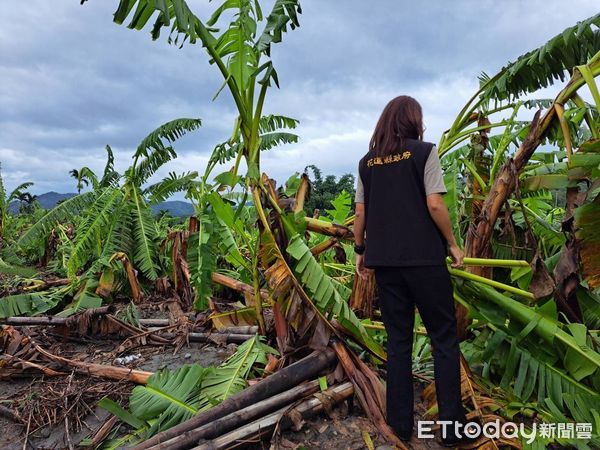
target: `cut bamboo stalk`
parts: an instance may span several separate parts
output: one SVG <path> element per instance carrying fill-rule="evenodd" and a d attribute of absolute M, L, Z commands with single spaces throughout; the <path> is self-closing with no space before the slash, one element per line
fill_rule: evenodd
<path fill-rule="evenodd" d="M 336 359 L 335 353 L 329 347 L 321 351 L 315 351 L 308 356 L 280 370 L 257 383 L 228 398 L 220 404 L 203 413 L 197 415 L 185 422 L 162 432 L 135 447 L 134 450 L 151 449 L 156 450 L 166 448 L 159 445 L 175 437 L 180 437 L 177 446 L 168 447 L 174 449 L 184 449 L 196 444 L 197 440 L 195 430 L 200 427 L 241 409 L 261 401 L 267 398 L 285 391 L 305 381 L 316 377 L 332 365 Z"/>
<path fill-rule="evenodd" d="M 297 401 L 317 392 L 319 389 L 319 383 L 317 379 L 312 381 L 303 383 L 291 389 L 232 413 L 210 423 L 208 423 L 194 430 L 196 441 L 212 439 L 216 438 L 223 434 L 235 429 L 284 407 L 288 407 Z M 176 447 L 180 437 L 176 437 L 153 448 L 154 449 L 166 449 Z"/>
<path fill-rule="evenodd" d="M 292 411 L 300 414 L 303 419 L 309 418 L 321 412 L 325 409 L 325 402 L 321 400 L 321 396 L 326 397 L 329 405 L 335 404 L 345 400 L 354 394 L 354 389 L 352 383 L 347 382 L 330 388 L 324 392 L 316 395 L 304 401 L 294 408 L 284 407 L 260 419 L 246 425 L 222 436 L 193 448 L 193 450 L 213 450 L 230 449 L 238 447 L 242 445 L 247 445 L 249 439 L 256 439 L 272 432 L 276 425 L 281 420 L 281 429 L 288 429 L 292 424 L 292 420 L 282 420 L 287 411 Z"/>

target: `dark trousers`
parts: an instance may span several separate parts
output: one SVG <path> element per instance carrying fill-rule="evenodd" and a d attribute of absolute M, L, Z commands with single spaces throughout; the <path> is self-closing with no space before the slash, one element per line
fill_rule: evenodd
<path fill-rule="evenodd" d="M 418 309 L 432 344 L 436 392 L 440 420 L 465 421 L 464 410 L 461 403 L 460 382 L 459 349 L 450 276 L 445 266 L 383 267 L 375 269 L 375 276 L 378 289 L 382 317 L 388 337 L 387 390 L 387 422 L 395 431 L 411 429 L 414 425 L 413 416 L 412 351 L 415 304 Z"/>

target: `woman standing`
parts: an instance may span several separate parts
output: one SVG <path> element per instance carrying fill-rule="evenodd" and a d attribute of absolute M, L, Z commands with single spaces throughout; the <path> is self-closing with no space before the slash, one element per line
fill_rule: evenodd
<path fill-rule="evenodd" d="M 360 161 L 356 199 L 356 213 L 354 225 L 357 273 L 364 278 L 368 269 L 374 269 L 383 321 L 388 335 L 387 390 L 387 421 L 401 440 L 410 440 L 414 427 L 413 410 L 412 357 L 414 308 L 417 307 L 432 343 L 436 391 L 440 419 L 454 422 L 446 430 L 454 430 L 454 423 L 464 424 L 465 419 L 460 390 L 459 349 L 450 276 L 444 261 L 448 253 L 453 260 L 452 267 L 462 266 L 463 254 L 453 235 L 450 218 L 441 194 L 446 192 L 437 151 L 434 145 L 423 141 L 422 108 L 416 100 L 408 96 L 399 96 L 388 103 L 380 117 L 370 142 L 369 151 Z M 458 435 L 452 432 L 442 435 L 442 442 L 449 447 L 459 443 Z"/>

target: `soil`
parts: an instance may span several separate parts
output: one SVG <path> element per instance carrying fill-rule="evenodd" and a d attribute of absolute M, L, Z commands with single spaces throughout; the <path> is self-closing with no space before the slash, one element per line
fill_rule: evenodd
<path fill-rule="evenodd" d="M 82 440 L 91 437 L 110 416 L 105 410 L 95 407 L 97 401 L 105 395 L 125 405 L 134 384 L 130 383 L 105 381 L 78 374 L 55 377 L 38 376 L 13 380 L 0 380 L 0 405 L 18 414 L 22 423 L 5 417 L 0 410 L 0 450 L 34 449 L 38 450 L 78 448 Z M 115 365 L 119 363 L 131 368 L 153 372 L 165 368 L 174 369 L 185 364 L 218 365 L 236 351 L 236 345 L 218 346 L 211 344 L 190 343 L 174 354 L 173 347 L 142 346 L 132 349 L 123 354 L 117 355 L 113 351 L 120 345 L 119 341 L 72 342 L 53 334 L 43 345 L 51 352 L 69 358 L 90 362 Z M 305 421 L 301 429 L 282 431 L 274 441 L 274 448 L 289 449 L 376 449 L 385 450 L 391 447 L 385 445 L 376 429 L 363 413 L 357 403 L 345 402 L 338 406 L 328 415 L 324 414 Z M 443 449 L 434 439 L 417 441 L 415 437 L 406 447 L 413 449 Z M 257 450 L 271 448 L 270 440 L 249 444 L 247 448 Z M 425 406 L 419 402 L 416 406 L 417 419 L 425 412 Z M 422 384 L 415 382 L 415 398 L 420 399 Z M 115 357 L 128 357 L 116 362 Z M 65 424 L 65 409 L 69 411 Z"/>

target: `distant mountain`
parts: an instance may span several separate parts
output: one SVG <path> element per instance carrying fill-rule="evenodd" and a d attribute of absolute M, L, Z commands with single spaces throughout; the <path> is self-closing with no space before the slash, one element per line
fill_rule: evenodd
<path fill-rule="evenodd" d="M 51 191 L 40 195 L 37 198 L 38 203 L 39 201 L 41 207 L 45 209 L 50 209 L 54 207 L 58 203 L 73 197 L 77 195 L 76 193 L 69 193 L 63 194 Z M 18 205 L 14 205 L 17 207 L 17 211 L 18 209 Z"/>
<path fill-rule="evenodd" d="M 155 215 L 162 211 L 168 211 L 172 216 L 177 217 L 183 217 L 190 216 L 194 214 L 194 209 L 191 203 L 186 202 L 182 201 L 167 201 L 158 204 L 152 207 L 152 210 Z"/>
<path fill-rule="evenodd" d="M 184 201 L 167 201 L 158 204 L 152 207 L 153 214 L 157 214 L 161 211 L 168 211 L 173 217 L 181 217 L 193 215 L 194 211 L 192 204 Z M 37 200 L 43 209 L 52 209 L 58 203 L 78 194 L 72 193 L 68 193 L 64 194 L 53 192 L 48 192 L 37 196 Z M 18 213 L 19 209 L 19 202 L 15 201 L 10 204 L 9 209 L 10 213 Z"/>
<path fill-rule="evenodd" d="M 66 200 L 78 194 L 73 193 L 69 193 L 63 194 L 51 191 L 37 196 L 37 200 L 43 209 L 52 209 L 58 202 Z M 20 202 L 15 201 L 10 204 L 9 209 L 10 213 L 18 213 L 19 207 Z"/>

